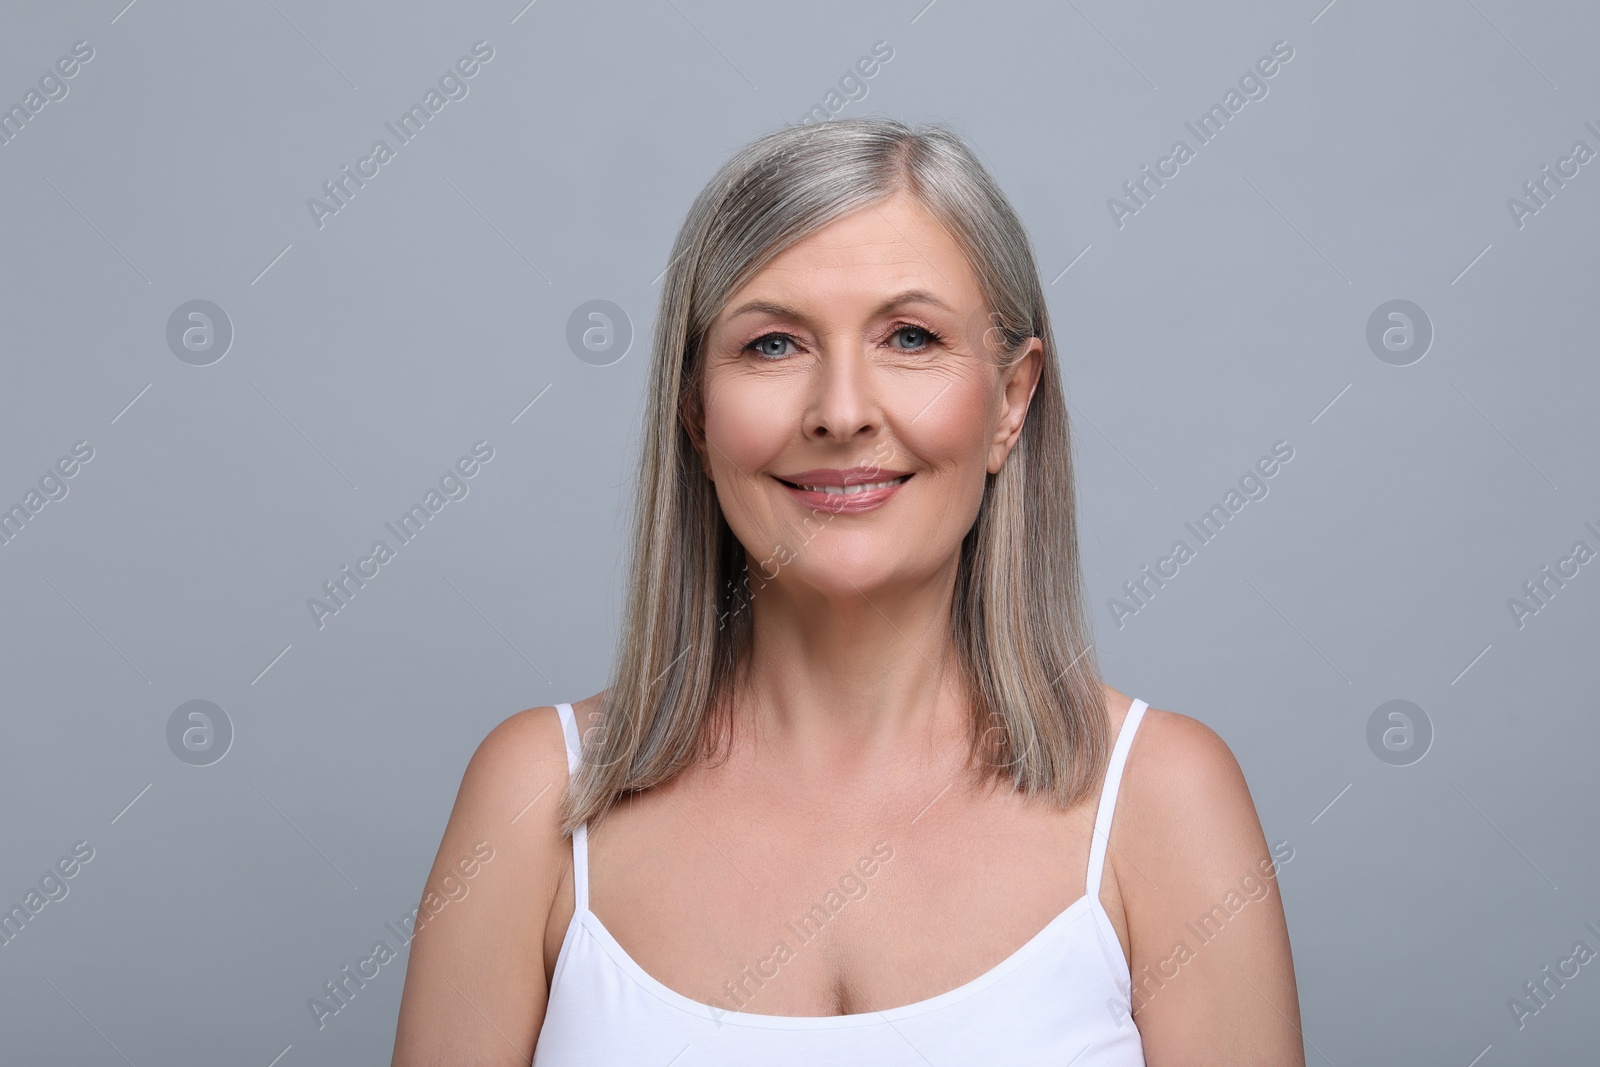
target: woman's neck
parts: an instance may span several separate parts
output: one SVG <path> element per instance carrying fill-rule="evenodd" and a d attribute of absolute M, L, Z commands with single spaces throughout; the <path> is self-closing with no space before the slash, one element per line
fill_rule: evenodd
<path fill-rule="evenodd" d="M 950 623 L 955 574 L 953 566 L 942 580 L 876 587 L 869 593 L 848 587 L 842 592 L 790 587 L 778 580 L 761 589 L 751 603 L 753 631 L 751 654 L 735 699 L 738 721 L 752 728 L 767 757 L 800 771 L 827 767 L 849 775 L 852 768 L 884 767 L 886 760 L 911 758 L 945 748 L 940 742 L 958 734 L 964 739 L 969 704 L 961 687 Z"/>

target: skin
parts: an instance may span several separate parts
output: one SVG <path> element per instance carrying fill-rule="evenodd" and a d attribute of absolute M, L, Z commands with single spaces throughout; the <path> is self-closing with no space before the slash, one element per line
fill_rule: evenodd
<path fill-rule="evenodd" d="M 947 232 L 906 192 L 839 220 L 784 252 L 730 299 L 706 339 L 703 422 L 688 424 L 728 522 L 754 565 L 786 547 L 753 598 L 755 651 L 745 688 L 735 696 L 740 725 L 729 757 L 634 797 L 590 830 L 590 908 L 648 974 L 700 1002 L 770 1015 L 826 1015 L 877 1010 L 928 999 L 996 966 L 1083 894 L 1097 792 L 1065 811 L 976 780 L 964 763 L 967 709 L 955 685 L 948 621 L 959 543 L 977 515 L 986 472 L 998 471 L 1015 445 L 1045 357 L 1038 337 L 1011 368 L 998 368 L 986 344 L 984 304 L 976 276 Z M 1237 760 L 1216 733 L 1190 716 L 1149 708 L 1130 748 L 1099 893 L 1139 989 L 1133 1014 L 1151 1067 L 1304 1065 L 1297 996 L 1286 923 L 1259 820 Z M 496 848 L 461 900 L 441 909 L 412 943 L 393 1064 L 527 1064 L 545 1013 L 549 983 L 574 908 L 571 845 L 556 832 L 556 800 L 567 780 L 565 747 L 554 707 L 517 713 L 490 732 L 469 763 L 430 878 L 430 889 L 482 840 Z M 866 514 L 814 517 L 773 475 L 860 462 L 914 473 L 888 504 Z M 753 994 L 732 1002 L 726 983 L 771 954 L 783 930 L 877 847 L 893 850 L 845 907 Z M 1223 935 L 1202 944 L 1189 927 L 1234 893 Z M 1112 731 L 1121 727 L 1132 698 L 1103 687 Z M 946 306 L 924 301 L 884 304 L 909 290 L 924 290 Z M 574 704 L 581 725 L 601 704 L 599 694 Z"/>

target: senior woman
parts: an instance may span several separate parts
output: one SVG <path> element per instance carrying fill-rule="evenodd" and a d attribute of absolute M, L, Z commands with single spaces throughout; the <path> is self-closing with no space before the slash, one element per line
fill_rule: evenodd
<path fill-rule="evenodd" d="M 625 612 L 608 688 L 588 699 L 513 714 L 486 737 L 468 765 L 431 877 L 440 878 L 479 841 L 494 847 L 467 900 L 436 915 L 412 943 L 393 1063 L 649 1065 L 1047 1063 L 1088 1067 L 1304 1064 L 1293 966 L 1273 859 L 1238 764 L 1219 736 L 1195 719 L 1151 707 L 1101 682 L 1092 649 L 1076 541 L 1072 452 L 1055 346 L 1031 245 L 1014 211 L 970 149 L 946 127 L 855 118 L 771 132 L 735 153 L 697 197 L 673 247 L 656 324 Z"/>

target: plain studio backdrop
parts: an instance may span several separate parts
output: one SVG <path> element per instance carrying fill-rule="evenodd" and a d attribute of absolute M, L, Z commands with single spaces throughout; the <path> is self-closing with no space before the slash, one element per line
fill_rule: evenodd
<path fill-rule="evenodd" d="M 1600 195 L 1600 20 L 1589 5 L 1478 0 L 976 5 L 960 0 L 751 6 L 716 0 L 186 5 L 107 2 L 13 6 L 0 33 L 0 467 L 3 712 L 0 841 L 0 1058 L 11 1064 L 386 1064 L 407 961 L 404 937 L 467 759 L 489 728 L 521 708 L 584 697 L 603 685 L 618 622 L 622 551 L 659 277 L 689 201 L 732 150 L 786 124 L 865 115 L 948 122 L 973 144 L 1027 224 L 1051 302 L 1081 465 L 1082 544 L 1100 660 L 1112 685 L 1214 727 L 1241 760 L 1268 840 L 1293 849 L 1279 876 L 1294 948 L 1309 1064 L 1565 1064 L 1593 1060 L 1600 1000 L 1600 906 L 1596 803 L 1600 516 L 1596 423 Z"/>

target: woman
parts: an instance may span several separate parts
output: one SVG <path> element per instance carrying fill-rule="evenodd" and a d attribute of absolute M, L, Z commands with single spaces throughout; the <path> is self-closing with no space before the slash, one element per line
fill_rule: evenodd
<path fill-rule="evenodd" d="M 611 685 L 586 701 L 522 711 L 492 730 L 469 763 L 433 872 L 443 878 L 480 841 L 494 848 L 464 900 L 440 910 L 413 942 L 393 1063 L 550 1064 L 1072 1063 L 1075 1067 L 1303 1064 L 1293 966 L 1271 859 L 1244 780 L 1228 747 L 1198 720 L 1151 708 L 1099 681 L 1083 606 L 1066 408 L 1039 274 L 1021 223 L 974 155 L 947 129 L 857 118 L 772 132 L 736 153 L 698 197 L 674 245 L 658 316 L 625 617 Z"/>

